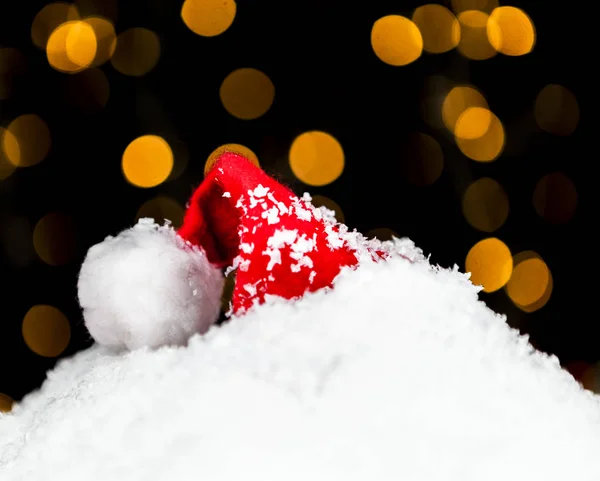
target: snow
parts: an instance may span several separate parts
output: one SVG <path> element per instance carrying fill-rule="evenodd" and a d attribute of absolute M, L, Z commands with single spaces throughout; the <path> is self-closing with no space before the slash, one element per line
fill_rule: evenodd
<path fill-rule="evenodd" d="M 364 261 L 356 271 L 346 270 L 337 278 L 334 289 L 316 292 L 293 304 L 269 297 L 270 302 L 190 340 L 187 346 L 121 352 L 96 346 L 59 363 L 40 390 L 29 395 L 6 416 L 0 414 L 0 480 L 5 481 L 31 481 L 56 477 L 64 481 L 163 481 L 222 480 L 469 481 L 597 481 L 600 477 L 600 401 L 560 368 L 557 358 L 534 351 L 528 342 L 478 299 L 479 290 L 458 269 L 441 269 L 431 265 L 407 239 L 386 242 L 387 247 L 404 252 L 414 263 L 398 258 L 378 263 Z"/>

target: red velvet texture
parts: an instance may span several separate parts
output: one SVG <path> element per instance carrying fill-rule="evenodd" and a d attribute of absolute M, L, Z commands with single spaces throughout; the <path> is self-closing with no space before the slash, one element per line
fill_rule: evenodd
<path fill-rule="evenodd" d="M 263 303 L 268 295 L 292 299 L 298 298 L 307 292 L 329 287 L 344 266 L 355 266 L 358 261 L 354 250 L 336 236 L 337 228 L 325 221 L 292 192 L 242 156 L 227 152 L 222 155 L 191 197 L 179 235 L 193 244 L 203 247 L 209 260 L 220 267 L 237 266 L 236 279 L 232 300 L 233 313 L 241 313 L 254 305 Z"/>

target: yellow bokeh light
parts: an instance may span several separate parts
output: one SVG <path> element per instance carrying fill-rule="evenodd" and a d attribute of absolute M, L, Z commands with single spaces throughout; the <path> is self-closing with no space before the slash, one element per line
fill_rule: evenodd
<path fill-rule="evenodd" d="M 456 124 L 461 115 L 468 109 L 474 107 L 489 108 L 488 104 L 485 98 L 481 92 L 472 86 L 463 86 L 465 85 L 452 88 L 445 98 L 442 104 L 442 119 L 446 127 L 450 132 L 455 133 Z"/>
<path fill-rule="evenodd" d="M 235 0 L 185 0 L 181 12 L 181 16 L 186 26 L 192 31 L 198 35 L 206 37 L 211 37 L 219 35 L 223 33 L 230 27 L 234 20 L 236 14 L 237 6 Z"/>
<path fill-rule="evenodd" d="M 489 293 L 494 292 L 502 288 L 508 281 L 512 273 L 513 265 L 513 259 L 510 250 L 506 244 L 497 238 L 487 238 L 477 243 L 472 247 L 467 255 L 465 263 L 465 271 L 471 273 L 471 282 L 475 285 L 483 286 L 483 291 Z"/>
<path fill-rule="evenodd" d="M 234 117 L 245 120 L 252 120 L 260 117 L 266 113 L 270 108 L 274 100 L 275 92 L 275 88 L 269 77 L 261 71 L 251 68 L 240 68 L 230 73 L 223 81 L 220 87 L 219 93 L 221 101 L 225 109 Z"/>
<path fill-rule="evenodd" d="M 42 261 L 50 265 L 55 266 L 63 265 L 67 263 L 73 258 L 76 253 L 76 230 L 73 220 L 68 216 L 62 213 L 54 212 L 48 214 L 38 221 L 34 229 L 33 236 L 33 245 L 37 254 Z"/>
<path fill-rule="evenodd" d="M 452 12 L 442 5 L 436 4 L 428 4 L 417 8 L 412 16 L 412 20 L 420 31 L 423 39 L 423 48 L 426 52 L 437 54 L 446 52 L 456 47 L 460 40 L 460 26 L 458 21 Z"/>
<path fill-rule="evenodd" d="M 299 180 L 308 185 L 315 186 L 321 186 L 329 184 L 335 181 L 342 174 L 345 164 L 345 156 L 341 145 L 334 137 L 327 133 L 320 131 L 310 131 L 299 135 L 293 142 L 289 154 L 289 162 L 293 173 Z"/>
<path fill-rule="evenodd" d="M 499 5 L 498 0 L 451 0 L 451 4 L 452 10 L 457 14 L 469 10 L 475 10 L 485 12 L 489 14 Z"/>
<path fill-rule="evenodd" d="M 507 194 L 502 187 L 496 180 L 489 178 L 481 178 L 471 184 L 466 190 L 463 196 L 462 203 L 462 208 L 463 214 L 471 226 L 481 231 L 489 233 L 493 232 L 500 228 L 505 222 L 509 213 L 509 202 Z"/>
<path fill-rule="evenodd" d="M 487 26 L 489 18 L 488 14 L 478 10 L 467 10 L 459 13 L 457 17 L 460 25 L 461 31 L 460 41 L 457 48 L 460 53 L 467 58 L 473 60 L 485 60 L 491 58 L 497 54 L 496 49 L 490 44 L 487 33 Z"/>
<path fill-rule="evenodd" d="M 162 137 L 154 135 L 144 135 L 131 142 L 125 150 L 122 159 L 122 170 L 126 180 L 137 187 L 146 188 L 154 187 L 165 181 L 169 176 L 173 167 L 174 161 L 173 153 L 168 143 Z"/>
<path fill-rule="evenodd" d="M 381 241 L 389 241 L 394 239 L 392 238 L 399 238 L 399 235 L 393 230 L 389 228 L 385 227 L 376 228 L 369 231 L 364 235 L 369 239 L 377 239 Z"/>
<path fill-rule="evenodd" d="M 468 115 L 464 115 L 467 111 L 463 112 L 459 118 L 455 126 L 454 135 L 462 139 L 472 140 L 482 138 L 488 131 L 492 122 L 492 114 L 489 109 L 482 107 L 472 107 L 468 109 Z"/>
<path fill-rule="evenodd" d="M 50 132 L 45 122 L 38 116 L 34 114 L 26 114 L 18 117 L 11 122 L 7 128 L 8 133 L 2 136 L 2 148 L 7 159 L 17 167 L 28 167 L 36 165 L 42 161 L 47 155 L 50 149 L 51 143 L 51 139 Z"/>
<path fill-rule="evenodd" d="M 39 49 L 46 50 L 48 40 L 53 32 L 61 25 L 67 22 L 80 20 L 80 16 L 77 7 L 70 3 L 64 2 L 53 2 L 43 7 L 35 17 L 32 23 L 31 32 L 32 41 Z"/>
<path fill-rule="evenodd" d="M 220 146 L 211 153 L 205 162 L 204 175 L 207 175 L 208 173 L 213 167 L 215 163 L 222 154 L 226 152 L 232 152 L 241 155 L 249 160 L 258 167 L 261 167 L 257 155 L 250 149 L 243 145 L 235 143 L 229 143 Z"/>
<path fill-rule="evenodd" d="M 487 26 L 487 34 L 490 44 L 499 52 L 505 55 L 512 56 L 520 56 L 529 53 L 533 50 L 536 39 L 536 34 L 534 26 L 531 20 L 525 12 L 519 8 L 507 6 L 497 7 L 491 14 Z"/>
<path fill-rule="evenodd" d="M 455 140 L 459 148 L 463 154 L 474 161 L 483 162 L 491 162 L 497 159 L 503 151 L 505 143 L 505 133 L 503 125 L 496 115 L 488 111 L 490 120 L 488 128 L 483 135 L 477 138 L 468 138 L 468 135 L 473 134 L 477 129 L 471 126 L 482 119 L 481 107 L 474 107 L 466 110 L 459 118 L 456 124 L 455 131 Z M 486 114 L 485 119 L 489 118 Z"/>
<path fill-rule="evenodd" d="M 442 173 L 444 165 L 444 157 L 442 149 L 438 142 L 430 135 L 418 132 L 414 132 L 409 135 L 405 145 L 401 161 L 405 178 L 410 183 L 417 186 L 424 186 L 433 184 L 438 180 Z"/>
<path fill-rule="evenodd" d="M 525 251 L 514 256 L 513 263 L 514 266 L 512 275 L 505 287 L 505 291 L 515 305 L 526 312 L 533 312 L 544 306 L 548 301 L 551 295 L 553 283 L 551 274 L 549 268 L 541 257 L 533 251 Z"/>
<path fill-rule="evenodd" d="M 15 163 L 11 162 L 5 153 L 4 148 L 5 143 L 12 147 L 13 151 L 18 148 L 18 143 L 16 139 L 12 133 L 4 128 L 0 127 L 0 180 L 3 180 L 9 177 L 16 169 Z M 5 141 L 5 136 L 13 137 Z M 18 153 L 16 158 L 20 158 L 20 153 Z"/>
<path fill-rule="evenodd" d="M 97 42 L 95 32 L 91 25 L 84 21 L 76 21 L 71 24 L 66 35 L 65 42 L 65 52 L 69 60 L 80 67 L 86 68 L 91 65 L 96 56 L 97 48 Z"/>
<path fill-rule="evenodd" d="M 336 220 L 341 223 L 345 223 L 345 218 L 342 210 L 340 206 L 336 202 L 329 198 L 325 196 L 321 195 L 313 195 L 311 201 L 312 205 L 318 208 L 323 207 L 335 213 Z"/>
<path fill-rule="evenodd" d="M 14 400 L 9 396 L 5 394 L 1 393 L 0 394 L 0 412 L 3 413 L 8 413 L 11 411 L 14 404 Z"/>
<path fill-rule="evenodd" d="M 179 228 L 183 223 L 184 209 L 178 202 L 171 198 L 163 195 L 160 195 L 145 202 L 138 211 L 136 217 L 136 221 L 142 218 L 153 218 L 157 224 L 163 225 L 168 220 L 174 228 Z"/>
<path fill-rule="evenodd" d="M 112 22 L 105 18 L 101 17 L 88 17 L 83 21 L 93 29 L 95 36 L 97 46 L 95 56 L 90 66 L 98 67 L 107 62 L 113 55 L 115 51 L 117 43 L 116 33 Z"/>
<path fill-rule="evenodd" d="M 71 328 L 68 320 L 62 312 L 53 306 L 45 305 L 35 305 L 26 314 L 22 323 L 22 335 L 25 342 L 31 351 L 43 357 L 57 357 L 66 349 L 69 343 L 71 335 Z"/>
<path fill-rule="evenodd" d="M 135 27 L 120 33 L 117 37 L 116 47 L 110 60 L 113 67 L 122 74 L 137 77 L 145 75 L 155 67 L 159 60 L 161 52 L 160 40 L 157 34 L 147 28 Z"/>
<path fill-rule="evenodd" d="M 105 74 L 101 69 L 95 68 L 91 68 L 73 75 L 67 78 L 65 84 L 67 102 L 72 105 L 84 110 L 97 110 L 106 106 L 110 95 L 110 86 Z"/>
<path fill-rule="evenodd" d="M 541 217 L 554 224 L 562 224 L 571 220 L 575 213 L 578 202 L 578 194 L 575 185 L 571 179 L 564 174 L 559 172 L 553 172 L 542 177 L 535 186 L 532 198 L 535 211 Z"/>
<path fill-rule="evenodd" d="M 423 49 L 423 38 L 419 29 L 415 23 L 409 19 L 405 17 L 397 15 L 388 15 L 377 20 L 373 25 L 371 33 L 371 44 L 374 52 L 381 61 L 389 65 L 396 66 L 405 66 L 415 61 L 421 56 Z"/>
<path fill-rule="evenodd" d="M 562 85 L 554 84 L 550 84 L 543 88 L 538 95 L 535 102 L 534 111 L 536 121 L 540 128 L 555 135 L 567 136 L 573 133 L 578 125 L 580 112 L 577 100 L 574 94 Z"/>

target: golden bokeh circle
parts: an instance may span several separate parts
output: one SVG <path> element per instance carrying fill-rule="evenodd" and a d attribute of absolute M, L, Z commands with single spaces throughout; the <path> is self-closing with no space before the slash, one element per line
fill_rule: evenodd
<path fill-rule="evenodd" d="M 494 292 L 502 288 L 509 280 L 511 276 L 513 268 L 513 257 L 507 245 L 498 238 L 492 237 L 477 242 L 468 252 L 465 263 L 465 271 L 471 273 L 471 282 L 475 285 L 482 286 L 484 292 L 489 293 Z"/>
<path fill-rule="evenodd" d="M 527 54 L 533 50 L 536 40 L 536 32 L 533 23 L 527 14 L 522 10 L 518 8 L 510 6 L 504 6 L 494 9 L 489 18 L 487 26 L 487 32 L 488 40 L 495 50 L 505 55 L 512 56 L 519 56 Z"/>
<path fill-rule="evenodd" d="M 72 218 L 60 212 L 53 212 L 46 215 L 37 222 L 33 232 L 33 245 L 36 252 L 40 259 L 47 264 L 57 266 L 66 264 L 73 258 L 76 253 L 76 229 Z"/>
<path fill-rule="evenodd" d="M 412 20 L 402 16 L 396 15 L 388 15 L 377 20 L 373 25 L 371 32 L 371 44 L 374 52 L 381 61 L 389 65 L 396 66 L 405 66 L 415 61 L 421 56 L 423 49 L 423 38 L 419 29 Z"/>
<path fill-rule="evenodd" d="M 16 170 L 16 166 L 8 157 L 5 153 L 4 147 L 5 142 L 13 152 L 12 154 L 15 159 L 20 159 L 20 151 L 17 140 L 11 132 L 0 126 L 0 180 L 3 180 L 7 178 Z M 4 136 L 11 137 L 5 140 Z"/>
<path fill-rule="evenodd" d="M 489 59 L 497 55 L 497 51 L 491 44 L 488 39 L 487 28 L 489 17 L 488 13 L 478 10 L 467 10 L 459 13 L 457 17 L 461 30 L 461 34 L 460 41 L 457 47 L 458 51 L 465 57 L 471 60 L 484 60 Z"/>
<path fill-rule="evenodd" d="M 345 164 L 345 156 L 341 144 L 330 134 L 320 131 L 308 131 L 296 137 L 291 146 L 289 153 L 289 162 L 293 173 L 299 180 L 308 185 L 315 186 L 323 186 L 331 183 L 338 179 L 343 172 Z"/>
<path fill-rule="evenodd" d="M 52 306 L 46 305 L 36 305 L 29 310 L 24 317 L 22 324 L 22 335 L 25 342 L 31 351 L 41 356 L 50 358 L 59 356 L 67 347 L 70 341 L 71 333 L 70 323 L 64 314 L 58 309 Z"/>
<path fill-rule="evenodd" d="M 534 109 L 534 113 L 536 121 L 540 128 L 548 132 L 556 135 L 565 136 L 571 135 L 575 130 L 579 122 L 579 118 L 580 114 L 577 100 L 574 94 L 569 90 L 563 86 L 558 84 L 549 84 L 541 90 L 536 99 Z"/>
<path fill-rule="evenodd" d="M 464 85 L 460 85 L 452 88 L 445 97 L 442 104 L 442 119 L 447 129 L 454 134 L 457 121 L 460 117 L 467 109 L 477 107 L 488 108 L 489 106 L 484 96 L 479 90 L 472 86 Z"/>
<path fill-rule="evenodd" d="M 439 4 L 426 4 L 416 9 L 412 16 L 412 20 L 421 33 L 423 40 L 423 50 L 430 53 L 438 54 L 447 52 L 453 49 L 459 44 L 461 33 L 460 25 L 454 14 L 447 8 Z"/>
<path fill-rule="evenodd" d="M 457 14 L 464 11 L 473 10 L 480 11 L 490 14 L 499 4 L 498 0 L 451 0 L 451 7 L 453 12 Z"/>
<path fill-rule="evenodd" d="M 110 59 L 113 68 L 124 75 L 138 77 L 145 75 L 153 69 L 158 63 L 161 53 L 161 46 L 160 39 L 157 34 L 147 28 L 137 27 L 133 27 L 121 33 L 117 36 L 116 47 Z"/>
<path fill-rule="evenodd" d="M 5 133 L 2 138 L 2 148 L 7 159 L 17 167 L 30 167 L 39 164 L 47 155 L 51 146 L 51 137 L 50 132 L 45 122 L 37 114 L 24 114 L 13 120 L 8 126 Z"/>
<path fill-rule="evenodd" d="M 455 132 L 455 140 L 457 145 L 463 154 L 474 161 L 481 162 L 491 162 L 495 160 L 500 156 L 504 149 L 505 141 L 505 133 L 503 125 L 497 116 L 488 110 L 480 107 L 472 107 L 463 112 L 456 123 Z M 480 137 L 474 138 L 467 138 L 479 129 L 471 126 L 481 119 L 489 120 L 489 125 L 486 131 Z M 481 114 L 482 110 L 486 110 L 485 116 Z"/>
<path fill-rule="evenodd" d="M 58 27 L 66 22 L 80 20 L 80 16 L 77 7 L 71 3 L 65 2 L 53 2 L 44 6 L 37 14 L 34 18 L 31 28 L 31 38 L 34 45 L 43 50 L 47 48 L 47 43 L 51 35 Z"/>
<path fill-rule="evenodd" d="M 506 293 L 516 306 L 527 312 L 532 312 L 541 308 L 549 300 L 552 288 L 552 277 L 549 268 L 542 258 L 538 254 L 533 251 L 525 251 L 514 256 L 513 262 L 514 266 L 512 275 L 505 287 Z"/>
<path fill-rule="evenodd" d="M 136 221 L 142 218 L 152 218 L 158 224 L 163 225 L 165 221 L 169 221 L 173 227 L 177 229 L 183 224 L 184 212 L 184 208 L 175 200 L 162 194 L 145 202 L 139 209 L 136 216 Z"/>
<path fill-rule="evenodd" d="M 185 0 L 181 10 L 181 16 L 184 23 L 190 30 L 198 35 L 206 37 L 213 37 L 224 33 L 232 24 L 236 15 L 237 6 L 235 0 Z"/>
<path fill-rule="evenodd" d="M 95 34 L 97 47 L 95 56 L 90 66 L 99 67 L 108 61 L 113 55 L 115 51 L 117 43 L 117 37 L 113 23 L 109 20 L 103 17 L 89 17 L 84 20 L 93 30 Z"/>
<path fill-rule="evenodd" d="M 174 164 L 174 158 L 173 153 L 169 145 L 164 138 L 156 135 L 144 135 L 133 140 L 127 147 L 124 152 L 122 159 L 122 170 L 125 177 L 128 182 L 135 186 L 143 188 L 149 188 L 154 187 L 164 182 L 169 176 Z"/>
<path fill-rule="evenodd" d="M 239 119 L 246 120 L 251 120 L 256 119 L 264 115 L 270 108 L 274 100 L 275 92 L 275 88 L 270 78 L 265 74 L 257 69 L 249 68 L 240 68 L 230 73 L 223 81 L 220 87 L 219 93 L 222 104 L 229 114 Z"/>
<path fill-rule="evenodd" d="M 251 149 L 243 145 L 235 143 L 229 143 L 220 146 L 213 150 L 205 162 L 204 173 L 205 177 L 207 175 L 221 155 L 227 152 L 230 152 L 238 154 L 250 160 L 255 166 L 260 167 L 260 164 L 257 156 Z"/>
<path fill-rule="evenodd" d="M 489 233 L 493 232 L 500 228 L 507 220 L 509 212 L 509 199 L 503 187 L 495 180 L 491 178 L 486 177 L 477 180 L 468 187 L 463 195 L 462 204 L 462 208 L 463 214 L 470 225 L 476 229 Z"/>

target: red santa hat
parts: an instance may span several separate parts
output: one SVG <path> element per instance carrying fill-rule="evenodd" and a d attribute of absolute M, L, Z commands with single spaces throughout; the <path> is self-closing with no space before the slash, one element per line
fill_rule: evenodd
<path fill-rule="evenodd" d="M 232 313 L 240 314 L 273 296 L 294 300 L 311 291 L 329 287 L 343 268 L 357 266 L 360 257 L 359 252 L 343 234 L 346 229 L 312 206 L 307 198 L 302 199 L 240 155 L 228 152 L 223 154 L 190 199 L 182 227 L 176 231 L 169 225 L 159 226 L 150 219 L 142 219 L 133 227 L 90 248 L 81 268 L 78 283 L 78 295 L 87 328 L 95 340 L 101 344 L 131 348 L 154 347 L 166 344 L 182 344 L 195 332 L 203 333 L 218 319 L 224 279 L 222 268 L 237 269 L 232 301 Z M 373 250 L 374 257 L 386 255 Z"/>

